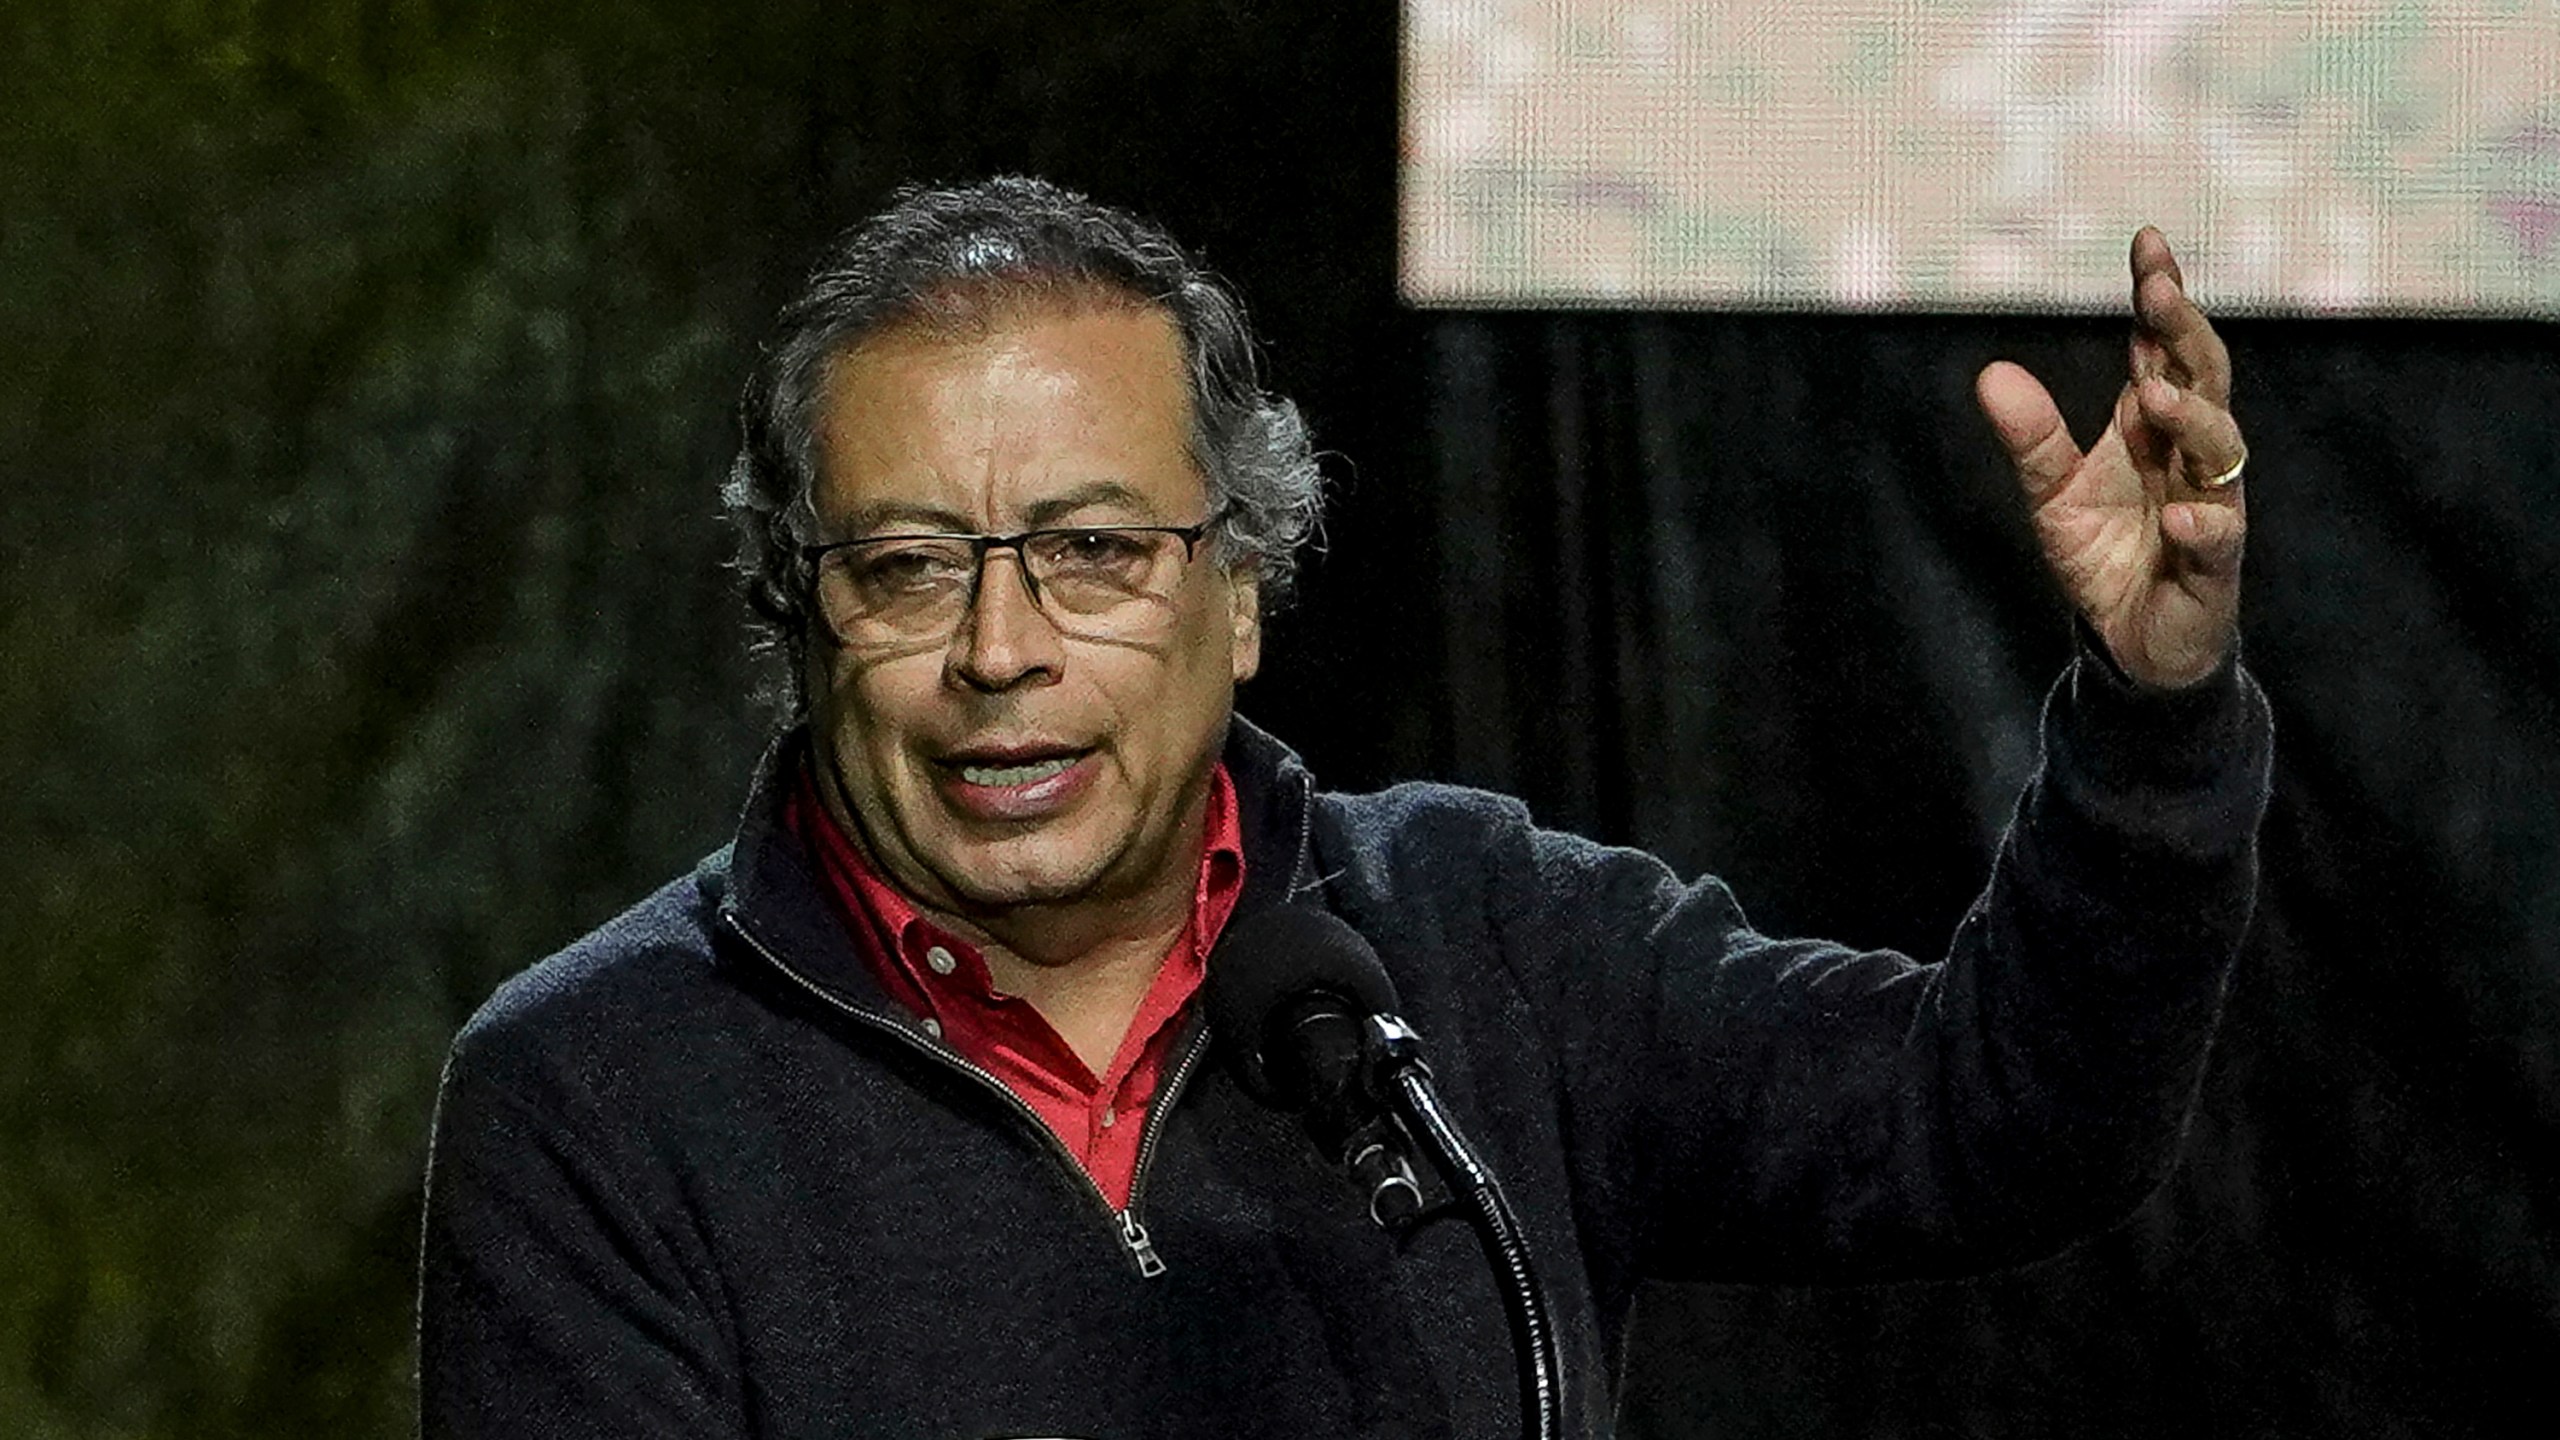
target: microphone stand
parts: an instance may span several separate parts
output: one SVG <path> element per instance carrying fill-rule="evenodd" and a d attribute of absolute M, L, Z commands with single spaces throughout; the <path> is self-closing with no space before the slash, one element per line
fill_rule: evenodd
<path fill-rule="evenodd" d="M 1370 1094 L 1393 1111 L 1465 1212 L 1491 1264 L 1513 1340 L 1518 1371 L 1524 1437 L 1528 1440 L 1562 1440 L 1561 1353 L 1522 1229 L 1497 1180 L 1440 1101 L 1414 1031 L 1396 1016 L 1375 1014 L 1365 1019 L 1362 1052 Z M 1419 1217 L 1407 1214 L 1392 1217 L 1373 1200 L 1372 1217 L 1386 1229 Z"/>

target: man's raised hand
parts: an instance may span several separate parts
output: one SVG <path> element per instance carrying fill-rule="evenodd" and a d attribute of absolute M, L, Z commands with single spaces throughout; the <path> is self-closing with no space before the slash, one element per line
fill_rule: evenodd
<path fill-rule="evenodd" d="M 2148 226 L 2135 236 L 2131 251 L 2135 322 L 2129 375 L 2104 434 L 2085 452 L 2077 446 L 2044 385 L 2013 362 L 1994 362 L 1976 378 L 1977 399 L 2016 466 L 2041 547 L 2064 589 L 2124 671 L 2142 684 L 2166 688 L 2191 684 L 2211 674 L 2233 645 L 2246 518 L 2238 470 L 2247 453 L 2229 406 L 2231 375 L 2228 350 L 2183 289 L 2183 276 L 2164 236 Z"/>

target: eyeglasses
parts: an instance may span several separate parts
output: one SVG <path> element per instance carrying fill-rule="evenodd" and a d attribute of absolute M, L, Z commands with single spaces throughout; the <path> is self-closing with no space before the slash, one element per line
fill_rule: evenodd
<path fill-rule="evenodd" d="M 1229 511 L 1221 507 L 1196 526 L 1099 526 L 1046 528 L 1004 536 L 977 534 L 907 534 L 879 536 L 803 547 L 803 558 L 813 567 L 816 607 L 838 642 L 855 647 L 945 640 L 957 630 L 976 598 L 991 550 L 1013 551 L 1030 594 L 1051 622 L 1064 633 L 1099 638 L 1137 638 L 1166 629 L 1172 619 L 1174 595 L 1199 544 Z"/>

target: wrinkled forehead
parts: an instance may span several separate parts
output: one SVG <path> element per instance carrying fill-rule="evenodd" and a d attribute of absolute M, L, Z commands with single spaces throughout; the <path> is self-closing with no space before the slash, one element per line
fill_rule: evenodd
<path fill-rule="evenodd" d="M 1191 434 L 1191 403 L 1179 337 L 1169 315 L 1144 301 L 1017 295 L 874 333 L 836 358 L 820 394 L 815 504 L 823 526 L 840 536 L 920 525 L 997 532 L 1045 523 L 1196 523 L 1207 492 Z"/>
<path fill-rule="evenodd" d="M 811 390 L 822 412 L 846 371 L 866 356 L 948 349 L 955 351 L 984 346 L 1005 335 L 1088 317 L 1127 317 L 1138 322 L 1129 329 L 1152 331 L 1160 324 L 1181 393 L 1182 415 L 1187 429 L 1198 421 L 1191 373 L 1191 344 L 1173 307 L 1107 277 L 1044 270 L 958 277 L 923 290 L 832 347 Z M 1197 435 L 1187 435 L 1197 465 Z"/>

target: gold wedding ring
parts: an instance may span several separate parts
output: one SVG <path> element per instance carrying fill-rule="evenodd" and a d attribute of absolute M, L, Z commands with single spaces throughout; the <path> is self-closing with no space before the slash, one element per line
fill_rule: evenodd
<path fill-rule="evenodd" d="M 2201 478 L 2194 482 L 2199 489 L 2210 491 L 2221 490 L 2237 482 L 2241 477 L 2248 460 L 2245 449 L 2241 456 L 2225 469 L 2215 474 Z"/>

